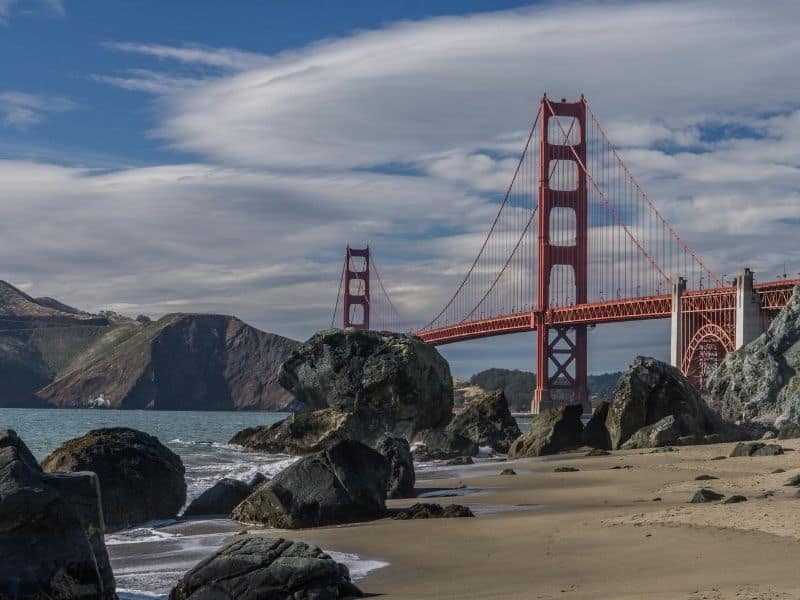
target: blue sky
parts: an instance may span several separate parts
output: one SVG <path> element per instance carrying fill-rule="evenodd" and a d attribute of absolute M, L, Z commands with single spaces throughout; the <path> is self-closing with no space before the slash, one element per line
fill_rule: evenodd
<path fill-rule="evenodd" d="M 788 0 L 762 4 L 747 1 L 518 3 L 514 2 L 142 2 L 75 0 L 0 0 L 0 159 L 3 277 L 35 294 L 51 295 L 91 311 L 109 307 L 128 314 L 203 311 L 232 313 L 261 328 L 301 339 L 329 323 L 344 245 L 370 243 L 379 253 L 383 278 L 403 314 L 433 316 L 461 279 L 490 223 L 542 93 L 573 98 L 585 92 L 625 160 L 669 220 L 717 274 L 731 274 L 747 263 L 763 278 L 800 270 L 795 230 L 800 214 L 800 101 L 798 5 Z M 598 328 L 590 335 L 592 372 L 623 368 L 636 353 L 666 356 L 666 324 Z M 493 365 L 529 369 L 534 362 L 531 337 L 522 335 L 444 348 L 459 376 Z"/>

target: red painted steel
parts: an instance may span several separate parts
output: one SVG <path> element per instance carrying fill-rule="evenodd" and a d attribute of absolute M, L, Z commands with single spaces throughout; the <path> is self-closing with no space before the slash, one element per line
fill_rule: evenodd
<path fill-rule="evenodd" d="M 343 319 L 344 328 L 350 327 L 367 330 L 370 326 L 370 248 L 357 249 L 347 246 L 344 274 Z M 352 263 L 353 258 L 363 258 L 363 264 L 359 265 Z M 361 307 L 360 319 L 353 309 L 357 306 Z M 353 281 L 356 285 L 356 291 L 351 288 Z"/>
<path fill-rule="evenodd" d="M 587 334 L 585 325 L 576 323 L 552 327 L 547 318 L 551 303 L 551 278 L 554 266 L 570 266 L 574 275 L 574 302 L 579 305 L 587 303 L 588 227 L 588 207 L 585 164 L 586 158 L 586 107 L 582 100 L 572 103 L 564 101 L 552 103 L 544 96 L 540 105 L 540 117 L 541 121 L 538 208 L 538 253 L 536 301 L 533 313 L 533 322 L 537 332 L 536 384 L 531 410 L 535 413 L 555 406 L 550 391 L 557 388 L 571 392 L 571 403 L 581 403 L 590 412 L 587 385 Z M 551 215 L 555 208 L 567 208 L 575 213 L 575 239 L 573 245 L 557 245 L 551 238 Z M 554 189 L 551 185 L 551 177 L 554 172 L 553 160 L 575 163 L 576 178 L 573 189 Z M 560 123 L 559 118 L 573 119 L 572 123 L 579 128 L 574 141 Z M 550 143 L 550 131 L 555 131 L 559 144 Z"/>

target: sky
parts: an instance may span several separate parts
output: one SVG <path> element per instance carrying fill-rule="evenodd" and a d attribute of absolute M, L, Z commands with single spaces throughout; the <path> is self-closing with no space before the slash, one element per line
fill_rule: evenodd
<path fill-rule="evenodd" d="M 799 4 L 793 1 L 745 2 L 739 0 L 674 2 L 322 1 L 220 3 L 203 0 L 0 0 L 0 276 L 34 295 L 47 295 L 84 309 L 158 316 L 175 311 L 231 313 L 262 329 L 302 340 L 330 324 L 345 244 L 372 246 L 384 281 L 400 313 L 421 322 L 437 313 L 464 275 L 491 222 L 543 93 L 574 99 L 585 93 L 626 163 L 675 229 L 715 273 L 731 275 L 747 264 L 763 279 L 800 272 L 800 67 Z M 589 333 L 591 373 L 623 369 L 637 353 L 668 357 L 667 322 L 597 327 Z M 533 336 L 521 334 L 442 347 L 459 377 L 494 366 L 533 369 Z"/>

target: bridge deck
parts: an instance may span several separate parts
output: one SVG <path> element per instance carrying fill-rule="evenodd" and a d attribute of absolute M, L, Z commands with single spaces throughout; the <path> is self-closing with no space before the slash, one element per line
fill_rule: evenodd
<path fill-rule="evenodd" d="M 671 314 L 672 295 L 659 295 L 630 299 L 623 299 L 552 308 L 545 313 L 545 322 L 549 325 L 593 325 L 607 323 L 669 318 Z M 440 345 L 474 339 L 536 330 L 536 325 L 533 312 L 526 311 L 465 322 L 447 326 L 413 332 L 425 341 L 433 345 Z M 686 311 L 735 310 L 735 286 L 688 291 L 683 295 Z M 761 297 L 763 311 L 779 311 L 788 301 L 795 285 L 800 285 L 800 279 L 781 279 L 753 285 L 755 290 Z"/>

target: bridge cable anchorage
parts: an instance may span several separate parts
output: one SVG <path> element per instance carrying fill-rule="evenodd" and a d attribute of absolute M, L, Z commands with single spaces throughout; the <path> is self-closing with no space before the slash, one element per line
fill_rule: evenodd
<path fill-rule="evenodd" d="M 587 99 L 582 96 L 582 101 L 594 124 L 600 132 L 606 144 L 630 181 L 634 185 L 641 196 L 647 203 L 656 216 L 668 230 L 672 236 L 679 244 L 685 252 L 689 254 L 694 262 L 708 275 L 709 279 L 714 281 L 718 287 L 724 287 L 720 278 L 704 264 L 702 260 L 696 255 L 671 225 L 663 216 L 622 160 L 596 116 L 592 110 Z"/>
<path fill-rule="evenodd" d="M 599 187 L 572 145 L 567 146 L 573 155 L 574 159 L 603 200 L 607 207 L 614 217 L 618 225 L 622 227 L 624 231 L 650 263 L 666 281 L 672 283 L 672 278 L 665 274 L 655 261 L 629 229 L 627 225 L 622 221 L 603 191 Z M 555 114 L 549 99 L 545 97 L 544 101 L 553 115 Z M 559 128 L 564 133 L 566 132 L 556 116 L 555 120 Z"/>
<path fill-rule="evenodd" d="M 425 325 L 420 330 L 431 328 L 436 322 L 452 305 L 469 280 L 486 248 L 489 241 L 497 225 L 501 215 L 508 202 L 515 182 L 519 174 L 541 115 L 541 108 L 540 108 L 528 135 L 524 148 L 519 159 L 514 173 L 505 193 L 504 199 L 483 242 L 478 254 L 458 287 L 442 310 Z"/>

